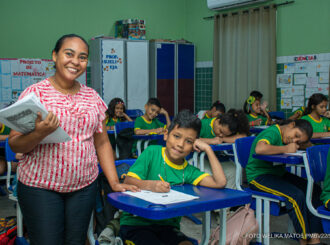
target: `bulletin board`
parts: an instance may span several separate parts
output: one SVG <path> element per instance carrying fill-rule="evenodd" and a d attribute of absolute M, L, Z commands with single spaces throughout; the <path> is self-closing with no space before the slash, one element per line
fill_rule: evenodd
<path fill-rule="evenodd" d="M 277 110 L 285 111 L 286 117 L 290 116 L 292 112 L 303 106 L 307 106 L 308 98 L 315 93 L 321 93 L 329 97 L 329 79 L 330 57 L 330 53 L 324 53 L 322 54 L 301 55 L 295 56 L 285 56 L 277 58 Z"/>
<path fill-rule="evenodd" d="M 0 109 L 1 109 L 13 101 L 17 100 L 21 93 L 25 89 L 29 86 L 42 80 L 48 77 L 53 75 L 55 71 L 54 67 L 54 63 L 52 60 L 38 59 L 27 59 L 24 58 L 20 59 L 0 59 Z M 77 79 L 81 83 L 86 85 L 86 72 Z"/>

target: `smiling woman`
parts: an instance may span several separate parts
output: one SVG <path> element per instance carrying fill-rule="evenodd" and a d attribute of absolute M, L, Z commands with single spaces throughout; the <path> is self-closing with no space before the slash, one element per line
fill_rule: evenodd
<path fill-rule="evenodd" d="M 85 243 L 87 229 L 96 198 L 97 185 L 95 181 L 98 175 L 98 161 L 111 186 L 114 191 L 137 190 L 135 186 L 119 183 L 114 163 L 113 152 L 109 142 L 105 125 L 105 112 L 107 108 L 105 103 L 94 90 L 76 81 L 79 76 L 85 72 L 88 59 L 88 44 L 81 36 L 70 34 L 62 37 L 58 40 L 52 53 L 52 57 L 56 68 L 55 75 L 30 86 L 21 94 L 20 99 L 31 93 L 36 95 L 49 112 L 46 118 L 42 119 L 39 113 L 35 122 L 35 130 L 25 135 L 12 130 L 9 137 L 9 144 L 14 152 L 23 152 L 24 156 L 20 163 L 17 191 L 19 201 L 27 228 L 30 244 L 65 244 L 80 245 Z M 40 144 L 41 140 L 61 126 L 73 140 L 67 142 L 48 144 Z"/>

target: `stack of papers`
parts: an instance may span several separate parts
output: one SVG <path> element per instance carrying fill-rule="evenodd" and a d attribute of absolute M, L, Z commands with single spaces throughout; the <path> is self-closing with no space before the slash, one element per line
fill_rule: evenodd
<path fill-rule="evenodd" d="M 285 153 L 288 155 L 299 156 L 303 156 L 304 152 L 305 153 L 307 152 L 303 150 L 298 150 L 294 153 Z"/>
<path fill-rule="evenodd" d="M 0 110 L 0 122 L 10 128 L 23 134 L 26 134 L 34 130 L 35 126 L 35 121 L 37 117 L 37 112 L 40 112 L 42 116 L 42 121 L 47 117 L 48 112 L 44 106 L 40 101 L 36 95 L 32 92 L 20 100 L 8 107 Z M 41 144 L 50 143 L 57 143 L 71 141 L 71 138 L 62 128 L 58 127 L 53 133 L 44 138 L 41 142 Z"/>
<path fill-rule="evenodd" d="M 169 204 L 182 202 L 189 201 L 194 199 L 198 199 L 200 197 L 191 195 L 176 191 L 171 189 L 170 192 L 166 193 L 160 193 L 144 190 L 139 191 L 141 192 L 135 192 L 127 191 L 123 193 L 145 200 L 152 203 L 158 204 L 162 204 L 164 205 Z"/>

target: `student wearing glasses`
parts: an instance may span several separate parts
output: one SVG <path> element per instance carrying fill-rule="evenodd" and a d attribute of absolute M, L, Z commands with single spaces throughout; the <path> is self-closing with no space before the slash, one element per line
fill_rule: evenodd
<path fill-rule="evenodd" d="M 125 184 L 132 184 L 143 190 L 149 190 L 155 192 L 169 192 L 172 185 L 188 184 L 199 185 L 214 188 L 224 188 L 226 184 L 226 179 L 221 166 L 211 147 L 206 143 L 198 139 L 201 128 L 201 121 L 192 113 L 188 110 L 183 110 L 173 120 L 169 128 L 165 130 L 164 139 L 166 142 L 166 147 L 156 145 L 150 146 L 142 153 L 135 163 L 130 169 L 125 180 Z M 180 225 L 181 217 L 177 217 L 163 220 L 151 220 L 129 214 L 125 211 L 120 218 L 120 235 L 125 244 L 133 244 L 137 245 L 148 244 L 192 245 L 189 240 L 180 230 Z M 201 151 L 205 151 L 209 159 L 213 175 L 202 172 L 197 168 L 187 163 L 185 157 L 194 150 Z"/>

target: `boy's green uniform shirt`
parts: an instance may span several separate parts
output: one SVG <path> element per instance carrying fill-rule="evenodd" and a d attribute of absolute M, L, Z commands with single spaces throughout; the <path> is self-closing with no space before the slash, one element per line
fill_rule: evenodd
<path fill-rule="evenodd" d="M 256 119 L 261 119 L 261 121 L 260 126 L 265 125 L 269 124 L 268 123 L 268 121 L 267 117 L 260 115 L 255 116 L 251 114 L 247 114 L 247 117 L 249 122 L 254 121 L 258 120 Z"/>
<path fill-rule="evenodd" d="M 184 158 L 184 165 L 179 165 L 175 164 L 170 161 L 165 154 L 165 147 L 156 145 L 154 146 L 149 146 L 139 157 L 134 164 L 129 170 L 127 175 L 138 179 L 145 180 L 160 180 L 159 175 L 166 181 L 173 185 L 183 184 L 182 182 L 195 185 L 198 185 L 201 180 L 207 176 L 209 176 L 209 174 L 202 172 L 197 168 L 187 163 L 187 162 Z M 181 217 L 177 217 L 163 220 L 156 220 L 146 219 L 141 217 L 135 216 L 124 211 L 120 219 L 120 225 L 142 226 L 151 225 L 170 225 L 180 229 L 180 225 Z"/>
<path fill-rule="evenodd" d="M 325 178 L 323 184 L 323 190 L 320 198 L 321 200 L 327 208 L 330 208 L 329 204 L 330 198 L 330 149 L 328 152 L 327 161 L 327 165 Z"/>
<path fill-rule="evenodd" d="M 291 113 L 290 117 L 294 115 L 295 113 L 299 113 L 299 117 L 296 119 L 300 119 L 304 113 L 305 109 L 305 107 L 303 106 L 299 108 L 298 109 Z"/>
<path fill-rule="evenodd" d="M 215 134 L 213 129 L 214 121 L 217 119 L 215 118 L 211 118 L 209 119 L 205 119 L 201 120 L 202 125 L 201 126 L 200 138 L 214 138 L 215 136 Z"/>
<path fill-rule="evenodd" d="M 255 139 L 252 144 L 249 157 L 248 163 L 246 167 L 246 174 L 248 182 L 250 182 L 260 175 L 266 174 L 270 174 L 280 176 L 284 175 L 286 170 L 285 165 L 281 165 L 273 166 L 273 163 L 253 158 L 253 154 L 255 154 L 255 150 L 256 146 L 259 141 L 264 141 L 268 144 L 276 146 L 283 146 L 283 145 L 280 127 L 277 125 L 273 125 L 260 133 Z"/>
<path fill-rule="evenodd" d="M 206 112 L 205 111 L 204 117 L 201 119 L 211 119 L 211 116 L 210 118 Z"/>
<path fill-rule="evenodd" d="M 319 121 L 315 119 L 309 114 L 304 116 L 300 119 L 303 119 L 309 121 L 311 124 L 313 129 L 313 133 L 317 133 L 326 132 L 330 131 L 330 121 L 329 119 L 325 117 L 321 117 Z"/>
<path fill-rule="evenodd" d="M 137 117 L 134 123 L 134 133 L 136 129 L 150 130 L 151 129 L 163 128 L 166 126 L 156 118 L 150 121 L 146 120 L 143 116 Z M 132 152 L 135 153 L 136 151 L 137 141 L 134 141 L 132 148 Z M 150 142 L 149 145 L 153 145 L 157 144 L 157 141 L 155 140 Z"/>
<path fill-rule="evenodd" d="M 2 123 L 2 127 L 0 129 L 0 135 L 9 135 L 9 134 L 11 130 L 11 129 L 3 124 Z"/>

